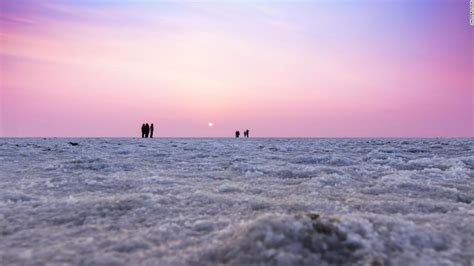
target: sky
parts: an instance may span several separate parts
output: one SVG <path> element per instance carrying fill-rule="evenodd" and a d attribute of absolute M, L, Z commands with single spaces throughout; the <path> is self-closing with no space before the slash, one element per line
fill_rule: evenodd
<path fill-rule="evenodd" d="M 0 0 L 0 137 L 127 137 L 140 136 L 140 128 L 143 122 L 155 123 L 155 135 L 165 137 L 232 137 L 235 131 L 249 129 L 252 137 L 474 137 L 474 26 L 469 26 L 469 0 L 387 0 L 243 1 L 122 1 L 68 1 Z"/>

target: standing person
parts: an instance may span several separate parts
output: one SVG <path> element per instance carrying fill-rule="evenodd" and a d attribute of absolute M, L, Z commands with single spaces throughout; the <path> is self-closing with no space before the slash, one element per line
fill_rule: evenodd
<path fill-rule="evenodd" d="M 235 137 L 238 138 L 239 138 L 240 134 L 240 131 L 236 131 L 235 133 Z"/>
<path fill-rule="evenodd" d="M 148 123 L 146 123 L 145 126 L 145 138 L 148 138 L 149 137 L 150 127 Z"/>
<path fill-rule="evenodd" d="M 247 138 L 249 138 L 249 130 L 248 128 L 245 132 L 246 139 Z"/>
<path fill-rule="evenodd" d="M 145 138 L 145 123 L 143 123 L 141 127 L 142 138 Z"/>
<path fill-rule="evenodd" d="M 153 138 L 154 127 L 153 123 L 151 123 L 150 128 L 150 138 Z"/>

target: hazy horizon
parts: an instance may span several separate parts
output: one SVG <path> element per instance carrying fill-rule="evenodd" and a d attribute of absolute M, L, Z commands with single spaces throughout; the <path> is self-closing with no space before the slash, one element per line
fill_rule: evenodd
<path fill-rule="evenodd" d="M 398 136 L 383 136 L 361 137 L 342 136 L 338 137 L 328 136 L 299 136 L 295 137 L 283 136 L 257 136 L 255 137 L 250 137 L 250 139 L 375 139 L 373 140 L 380 139 L 470 139 L 474 138 L 473 136 L 455 136 L 449 137 L 427 136 L 414 136 L 410 137 Z M 136 138 L 141 139 L 140 136 L 75 136 L 30 136 L 26 137 L 10 136 L 2 136 L 0 139 L 12 139 L 16 138 L 21 139 L 122 139 L 134 139 Z M 152 138 L 146 138 L 151 140 L 156 139 L 235 139 L 235 136 L 218 136 L 214 137 L 198 136 L 155 136 Z M 240 139 L 248 140 L 248 138 L 240 137 Z"/>
<path fill-rule="evenodd" d="M 469 25 L 469 1 L 407 1 L 301 1 L 297 2 L 251 1 L 210 1 L 198 2 L 155 1 L 147 2 L 117 1 L 41 1 L 22 0 L 0 2 L 0 137 L 139 137 L 142 122 L 155 123 L 155 137 L 232 137 L 235 130 L 250 129 L 250 137 L 474 137 L 474 66 L 474 27 Z"/>

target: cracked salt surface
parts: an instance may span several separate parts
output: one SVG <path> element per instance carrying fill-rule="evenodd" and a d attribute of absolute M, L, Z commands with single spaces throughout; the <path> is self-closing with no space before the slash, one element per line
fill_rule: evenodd
<path fill-rule="evenodd" d="M 474 138 L 446 139 L 39 139 L 0 139 L 0 265 L 74 264 L 79 265 L 193 265 L 216 264 L 245 265 L 259 264 L 282 265 L 474 265 Z"/>

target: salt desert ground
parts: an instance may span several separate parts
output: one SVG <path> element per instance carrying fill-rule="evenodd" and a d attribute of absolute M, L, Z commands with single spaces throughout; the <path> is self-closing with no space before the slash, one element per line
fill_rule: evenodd
<path fill-rule="evenodd" d="M 2 138 L 0 142 L 0 265 L 212 265 L 216 264 L 249 265 L 474 265 L 474 138 L 428 139 L 236 139 L 228 138 L 216 139 L 46 138 Z"/>

